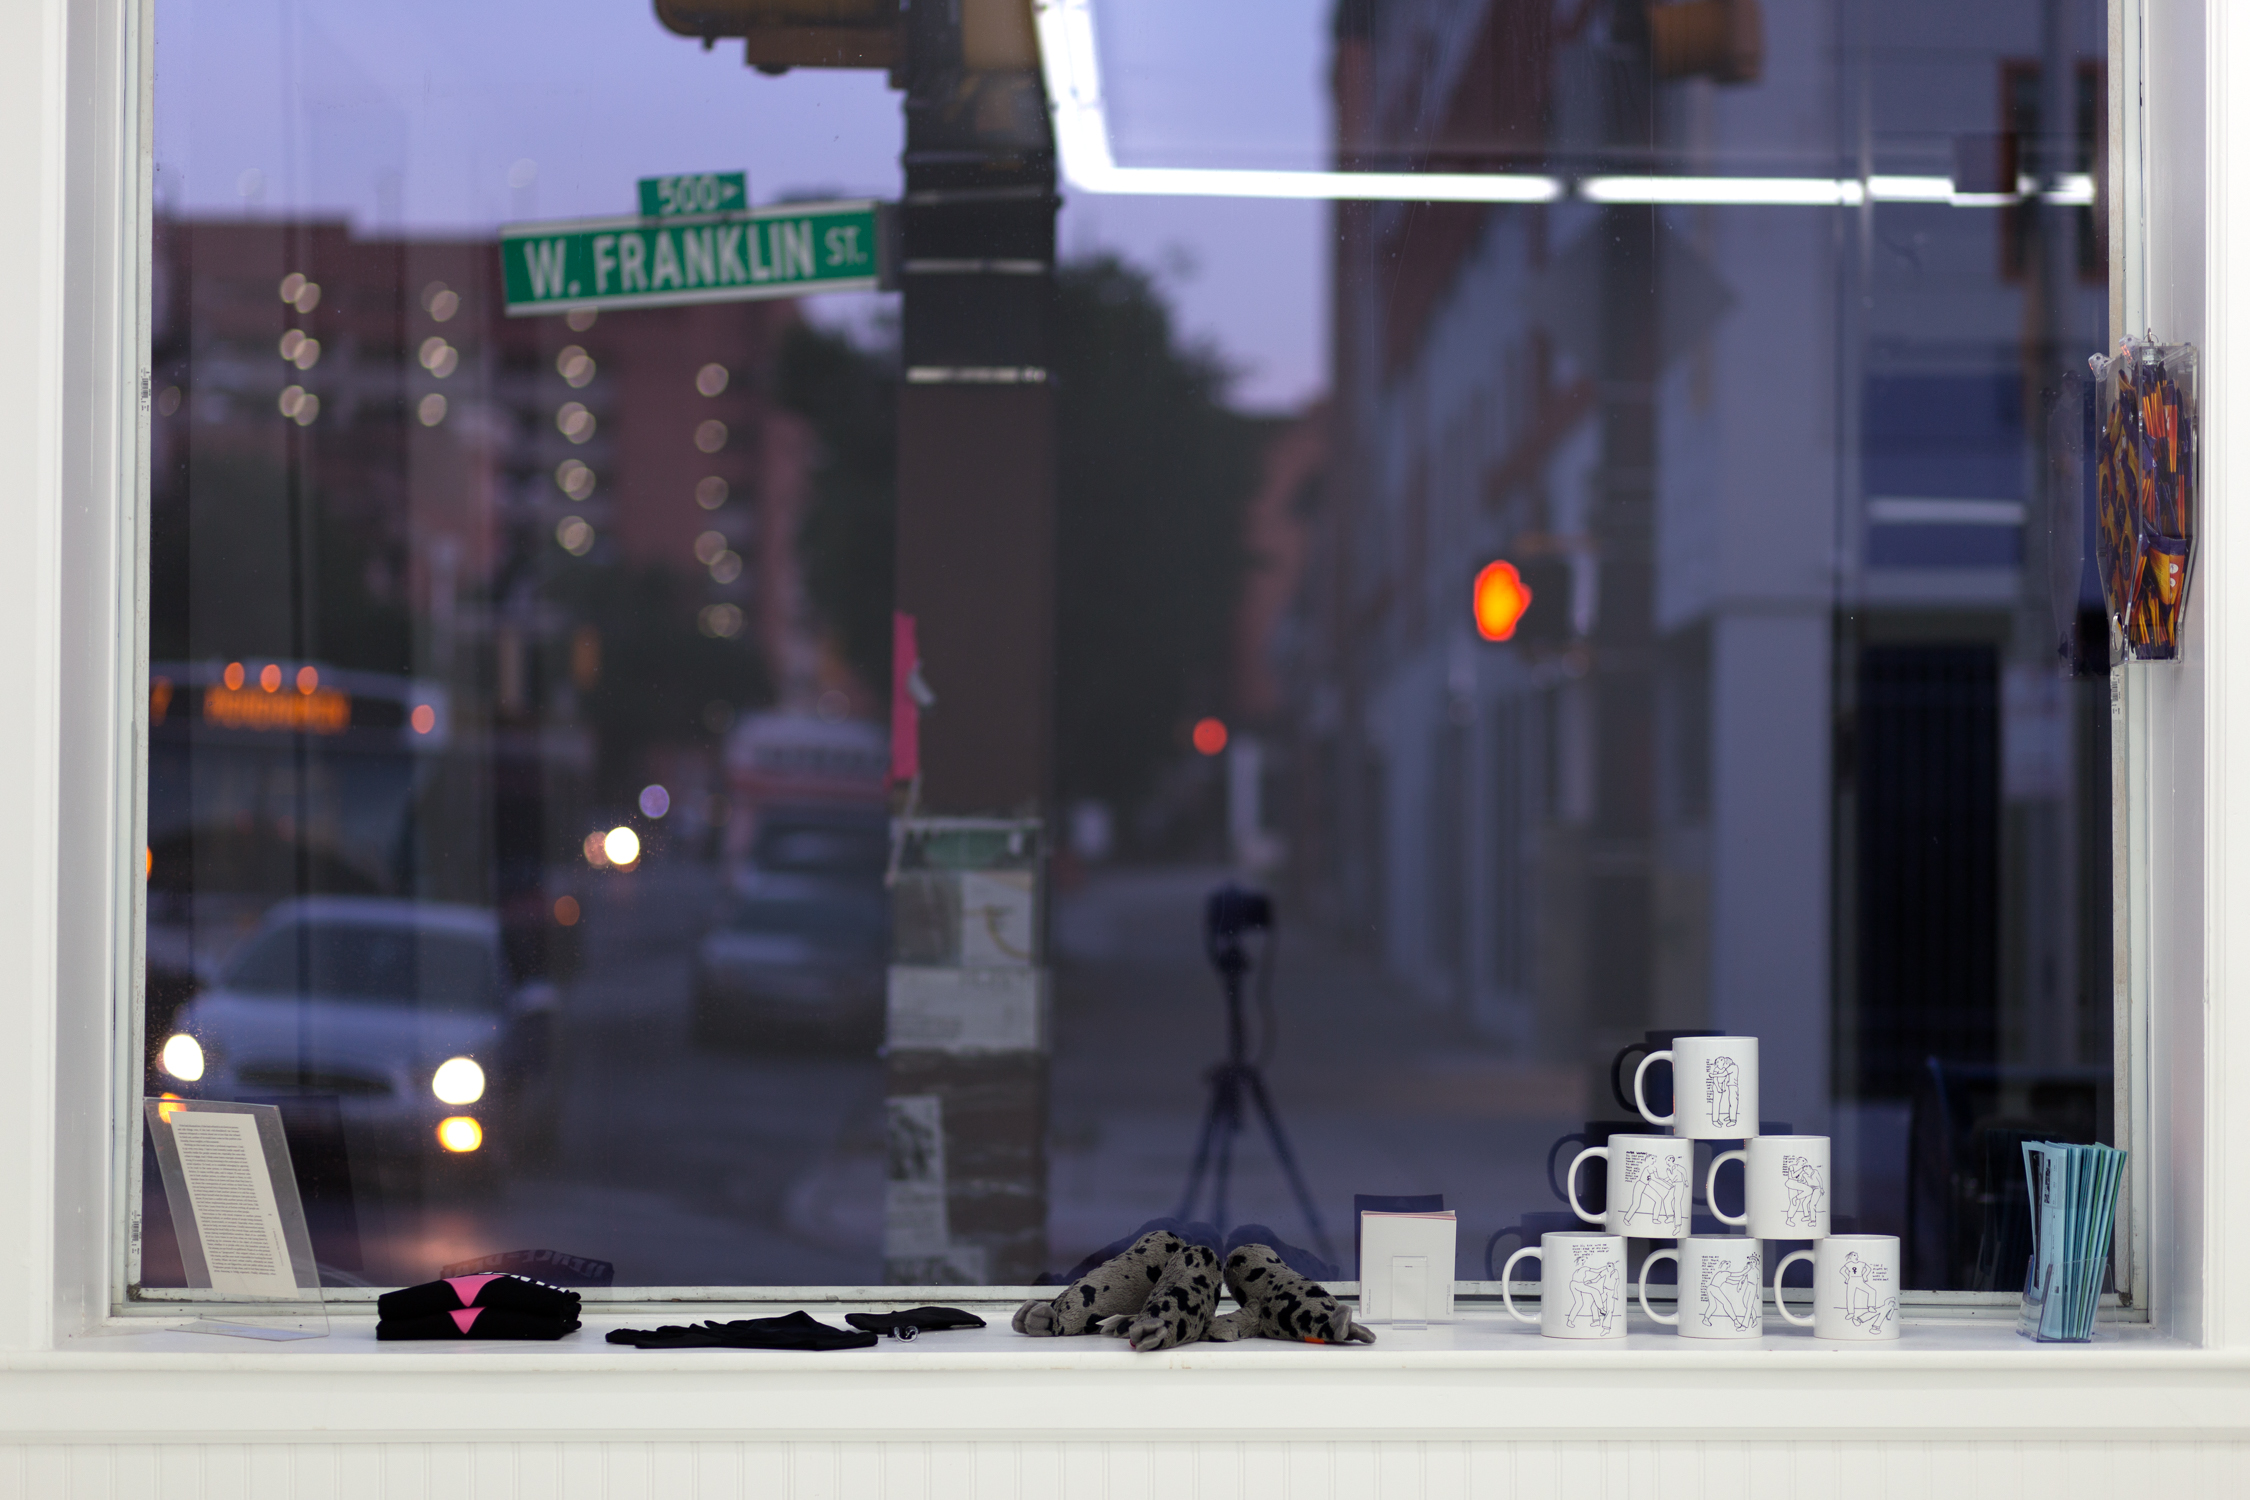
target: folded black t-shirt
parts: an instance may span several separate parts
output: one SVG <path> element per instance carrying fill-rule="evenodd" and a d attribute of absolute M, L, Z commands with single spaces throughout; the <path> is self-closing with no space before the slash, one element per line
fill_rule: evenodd
<path fill-rule="evenodd" d="M 386 1293 L 378 1299 L 378 1314 L 385 1319 L 421 1318 L 473 1307 L 502 1309 L 533 1314 L 553 1320 L 575 1321 L 581 1313 L 580 1295 L 512 1274 L 479 1274 L 444 1278 Z"/>
<path fill-rule="evenodd" d="M 725 1322 L 706 1322 L 691 1326 L 668 1325 L 651 1330 L 617 1329 L 607 1334 L 608 1342 L 658 1349 L 717 1347 L 771 1350 L 825 1351 L 868 1347 L 878 1342 L 876 1333 L 838 1329 L 814 1319 L 804 1311 L 781 1316 Z"/>
<path fill-rule="evenodd" d="M 909 1326 L 924 1332 L 979 1328 L 987 1326 L 983 1319 L 960 1309 L 931 1306 L 879 1313 L 848 1313 L 844 1320 L 854 1328 L 883 1334 L 902 1326 Z"/>
<path fill-rule="evenodd" d="M 576 1317 L 557 1319 L 515 1309 L 478 1306 L 403 1318 L 383 1318 L 376 1329 L 380 1341 L 460 1339 L 489 1340 L 556 1340 L 578 1329 L 580 1324 Z"/>

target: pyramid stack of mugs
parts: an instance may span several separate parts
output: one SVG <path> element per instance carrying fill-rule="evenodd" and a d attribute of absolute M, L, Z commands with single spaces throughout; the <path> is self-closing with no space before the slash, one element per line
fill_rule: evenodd
<path fill-rule="evenodd" d="M 1689 1339 L 1752 1340 L 1764 1334 L 1765 1241 L 1812 1241 L 1813 1248 L 1786 1255 L 1773 1269 L 1776 1311 L 1786 1323 L 1811 1328 L 1818 1339 L 1859 1342 L 1898 1338 L 1899 1239 L 1891 1235 L 1830 1234 L 1830 1140 L 1824 1136 L 1759 1134 L 1759 1045 L 1755 1037 L 1690 1035 L 1644 1056 L 1634 1077 L 1633 1098 L 1651 1134 L 1617 1134 L 1576 1154 L 1566 1180 L 1570 1207 L 1594 1230 L 1550 1232 L 1510 1256 L 1500 1276 L 1505 1289 L 1522 1259 L 1540 1260 L 1541 1296 L 1537 1316 L 1519 1310 L 1507 1292 L 1508 1311 L 1551 1337 L 1579 1340 L 1625 1337 L 1629 1240 L 1673 1240 L 1678 1247 L 1649 1251 L 1640 1268 L 1638 1295 L 1644 1313 Z M 1692 1217 L 1696 1141 L 1741 1142 L 1740 1148 L 1716 1151 L 1704 1176 L 1713 1216 L 1743 1233 L 1695 1234 Z M 1789 1307 L 1780 1290 L 1784 1271 L 1800 1259 L 1813 1265 L 1813 1314 L 1803 1317 Z M 1579 1168 L 1593 1159 L 1606 1161 L 1608 1187 L 1605 1211 L 1590 1212 L 1579 1199 Z M 1665 1260 L 1676 1265 L 1676 1312 L 1661 1314 L 1648 1303 L 1648 1271 Z M 1715 1187 L 1722 1167 L 1742 1164 L 1746 1212 L 1737 1217 L 1718 1211 Z M 1673 1110 L 1658 1114 L 1648 1103 L 1649 1069 L 1662 1063 L 1671 1067 Z"/>

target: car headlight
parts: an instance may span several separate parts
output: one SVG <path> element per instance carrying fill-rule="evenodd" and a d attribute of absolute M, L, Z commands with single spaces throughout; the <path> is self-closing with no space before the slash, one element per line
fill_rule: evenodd
<path fill-rule="evenodd" d="M 457 1056 L 446 1061 L 437 1068 L 431 1082 L 432 1092 L 438 1100 L 449 1105 L 467 1105 L 477 1102 L 485 1092 L 486 1080 L 482 1068 L 470 1058 Z"/>
<path fill-rule="evenodd" d="M 159 1061 L 164 1072 L 184 1082 L 196 1082 L 202 1078 L 205 1070 L 205 1060 L 202 1048 L 195 1038 L 185 1033 L 176 1033 L 167 1040 L 162 1048 Z"/>
<path fill-rule="evenodd" d="M 441 1121 L 437 1129 L 437 1139 L 445 1150 L 455 1153 L 470 1153 L 479 1149 L 483 1141 L 483 1132 L 477 1120 L 467 1116 L 453 1116 Z"/>

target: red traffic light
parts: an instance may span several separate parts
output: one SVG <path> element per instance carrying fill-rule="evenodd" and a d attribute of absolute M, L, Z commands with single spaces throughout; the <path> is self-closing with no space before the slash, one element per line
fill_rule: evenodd
<path fill-rule="evenodd" d="M 1222 721 L 1213 717 L 1207 717 L 1195 722 L 1191 732 L 1192 744 L 1199 753 L 1207 757 L 1217 755 L 1226 748 L 1229 737 L 1228 730 Z"/>
<path fill-rule="evenodd" d="M 1513 563 L 1500 560 L 1489 563 L 1476 574 L 1473 590 L 1473 612 L 1478 633 L 1484 639 L 1497 642 L 1511 639 L 1533 600 L 1533 593 Z"/>

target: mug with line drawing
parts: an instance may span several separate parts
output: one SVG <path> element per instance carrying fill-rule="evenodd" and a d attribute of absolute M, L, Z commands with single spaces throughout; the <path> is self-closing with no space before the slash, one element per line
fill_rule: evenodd
<path fill-rule="evenodd" d="M 1510 1315 L 1521 1323 L 1538 1323 L 1545 1337 L 1572 1339 L 1622 1339 L 1626 1334 L 1626 1245 L 1624 1236 L 1582 1231 L 1560 1231 L 1543 1234 L 1538 1245 L 1521 1247 L 1510 1256 L 1502 1271 L 1503 1300 Z M 1513 1303 L 1512 1276 L 1516 1264 L 1529 1256 L 1541 1261 L 1541 1307 L 1536 1317 L 1522 1311 Z"/>
<path fill-rule="evenodd" d="M 1652 1251 L 1644 1261 L 1637 1286 L 1642 1310 L 1656 1322 L 1676 1326 L 1681 1337 L 1705 1339 L 1754 1339 L 1762 1336 L 1762 1303 L 1763 1261 L 1761 1241 L 1739 1236 L 1693 1235 L 1681 1239 L 1677 1249 L 1663 1248 Z M 1665 1258 L 1677 1264 L 1677 1300 L 1675 1313 L 1669 1317 L 1649 1307 L 1649 1270 Z"/>
<path fill-rule="evenodd" d="M 1601 1226 L 1610 1233 L 1650 1239 L 1673 1239 L 1690 1232 L 1693 1194 L 1693 1143 L 1681 1137 L 1658 1135 L 1613 1135 L 1605 1146 L 1588 1147 L 1576 1155 L 1564 1180 L 1572 1210 L 1584 1221 Z M 1597 1214 L 1584 1207 L 1578 1195 L 1579 1167 L 1594 1159 L 1608 1162 L 1608 1193 L 1604 1212 Z"/>
<path fill-rule="evenodd" d="M 1745 1036 L 1694 1036 L 1678 1038 L 1670 1049 L 1653 1050 L 1643 1058 L 1634 1075 L 1634 1098 L 1641 1115 L 1652 1124 L 1672 1127 L 1674 1135 L 1690 1139 L 1737 1140 L 1756 1135 L 1759 1117 L 1759 1039 Z M 1649 1069 L 1660 1061 L 1671 1064 L 1673 1110 L 1661 1116 L 1649 1107 L 1647 1090 Z"/>
<path fill-rule="evenodd" d="M 1750 1138 L 1743 1148 L 1715 1154 L 1706 1175 L 1706 1200 L 1714 1216 L 1727 1225 L 1745 1226 L 1753 1239 L 1778 1241 L 1823 1239 L 1830 1234 L 1830 1140 L 1827 1136 L 1779 1135 Z M 1720 1208 L 1715 1195 L 1720 1167 L 1731 1160 L 1744 1163 L 1745 1212 L 1737 1217 Z"/>
<path fill-rule="evenodd" d="M 1900 1240 L 1894 1235 L 1835 1235 L 1819 1241 L 1813 1249 L 1797 1251 L 1783 1258 L 1773 1270 L 1776 1313 L 1792 1325 L 1812 1327 L 1816 1339 L 1854 1342 L 1898 1340 L 1899 1335 Z M 1814 1270 L 1813 1317 L 1800 1317 L 1789 1309 L 1781 1282 L 1788 1267 L 1799 1260 L 1811 1261 Z"/>

